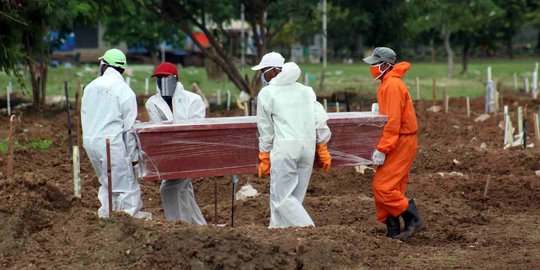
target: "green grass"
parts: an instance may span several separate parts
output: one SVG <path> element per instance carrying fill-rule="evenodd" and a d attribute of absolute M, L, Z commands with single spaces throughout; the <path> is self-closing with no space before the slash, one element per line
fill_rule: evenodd
<path fill-rule="evenodd" d="M 30 149 L 45 150 L 49 149 L 52 145 L 52 141 L 50 140 L 35 140 L 37 141 L 32 141 L 28 143 L 22 144 L 21 144 L 17 141 L 14 142 L 14 145 L 15 149 Z M 4 153 L 8 153 L 9 149 L 8 145 L 9 141 L 7 138 L 6 139 L 0 140 L 0 152 Z"/>
<path fill-rule="evenodd" d="M 432 78 L 436 78 L 439 100 L 442 96 L 442 89 L 446 88 L 450 97 L 475 96 L 484 95 L 487 66 L 491 66 L 494 79 L 513 88 L 513 73 L 518 74 L 518 87 L 524 88 L 524 81 L 523 76 L 530 76 L 535 64 L 539 59 L 531 59 L 510 60 L 506 59 L 472 60 L 469 66 L 469 72 L 464 75 L 458 75 L 461 68 L 459 61 L 455 63 L 455 79 L 451 80 L 446 79 L 446 62 L 435 63 L 411 62 L 412 68 L 407 73 L 404 79 L 413 97 L 416 98 L 416 85 L 415 78 L 419 77 L 420 81 L 421 99 L 432 99 Z M 370 76 L 368 66 L 359 61 L 353 64 L 330 64 L 327 69 L 324 90 L 319 89 L 319 80 L 321 76 L 322 66 L 317 64 L 301 64 L 302 70 L 309 73 L 310 80 L 309 84 L 320 94 L 328 94 L 338 91 L 350 91 L 363 93 L 376 91 L 377 83 Z M 84 65 L 70 69 L 62 67 L 51 68 L 48 80 L 48 95 L 64 95 L 63 81 L 67 80 L 69 84 L 70 96 L 75 94 L 77 78 L 81 78 L 82 84 L 87 84 L 97 76 L 97 65 Z M 219 81 L 212 81 L 208 79 L 204 68 L 194 68 L 188 67 L 179 70 L 181 80 L 186 88 L 190 89 L 193 82 L 197 83 L 209 98 L 214 96 L 217 89 L 221 89 L 223 94 L 230 89 L 234 94 L 238 93 L 236 87 L 226 79 Z M 144 93 L 145 79 L 150 77 L 154 67 L 150 65 L 132 65 L 127 71 L 130 75 L 132 89 L 138 93 Z M 15 84 L 15 78 L 10 78 L 2 73 L 0 77 L 0 95 L 5 95 L 7 82 L 11 80 Z M 155 81 L 149 79 L 149 93 L 155 93 Z M 14 84 L 14 93 L 22 93 L 21 86 Z M 254 74 L 250 69 L 246 68 L 249 79 Z M 29 97 L 30 90 L 28 89 L 25 94 Z M 27 78 L 26 87 L 30 85 Z"/>

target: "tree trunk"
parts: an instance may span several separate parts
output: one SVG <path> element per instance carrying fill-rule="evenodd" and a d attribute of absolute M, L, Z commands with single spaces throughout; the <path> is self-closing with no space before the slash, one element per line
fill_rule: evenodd
<path fill-rule="evenodd" d="M 467 40 L 466 40 L 463 46 L 462 65 L 462 69 L 460 73 L 462 75 L 467 73 L 468 69 L 469 54 L 470 42 Z"/>
<path fill-rule="evenodd" d="M 513 49 L 513 37 L 510 35 L 511 36 L 507 37 L 507 52 L 509 56 L 509 57 L 513 59 L 514 58 Z"/>
<path fill-rule="evenodd" d="M 26 61 L 30 74 L 31 83 L 32 91 L 33 104 L 36 108 L 40 106 L 40 88 L 38 83 L 38 79 L 36 75 L 34 61 L 31 57 L 33 53 L 32 47 L 30 39 L 30 34 L 28 33 L 24 33 L 24 47 L 27 55 L 26 57 Z"/>
<path fill-rule="evenodd" d="M 448 79 L 452 79 L 453 77 L 453 58 L 454 54 L 451 47 L 450 41 L 451 31 L 447 29 L 446 25 L 445 25 L 442 32 L 444 39 L 444 44 L 447 55 L 447 59 L 448 65 L 447 75 Z"/>

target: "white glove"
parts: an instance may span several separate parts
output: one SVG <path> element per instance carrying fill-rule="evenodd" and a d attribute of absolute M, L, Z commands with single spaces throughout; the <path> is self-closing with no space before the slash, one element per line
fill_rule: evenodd
<path fill-rule="evenodd" d="M 381 152 L 377 150 L 375 150 L 372 155 L 373 166 L 374 165 L 379 166 L 383 165 L 385 160 L 386 154 Z"/>

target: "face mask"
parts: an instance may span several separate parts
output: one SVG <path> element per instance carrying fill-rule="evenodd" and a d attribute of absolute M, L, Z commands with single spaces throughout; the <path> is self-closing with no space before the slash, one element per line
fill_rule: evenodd
<path fill-rule="evenodd" d="M 370 66 L 370 72 L 372 76 L 375 80 L 379 79 L 392 65 L 388 64 L 388 66 L 385 70 L 381 70 L 381 67 L 383 63 L 380 64 L 372 66 Z"/>
<path fill-rule="evenodd" d="M 158 78 L 157 79 L 157 83 L 158 89 L 159 89 L 162 96 L 165 97 L 167 96 L 172 97 L 174 94 L 178 80 L 177 79 L 174 75 L 169 75 L 168 77 Z"/>
<path fill-rule="evenodd" d="M 268 85 L 269 83 L 270 82 L 266 80 L 265 75 L 268 72 L 274 69 L 281 70 L 280 68 L 271 68 L 265 71 L 261 74 L 261 81 L 263 84 L 264 85 Z"/>
<path fill-rule="evenodd" d="M 102 76 L 103 74 L 102 70 L 104 65 L 106 65 L 106 63 L 102 60 L 101 59 L 100 64 L 98 70 L 98 77 Z"/>

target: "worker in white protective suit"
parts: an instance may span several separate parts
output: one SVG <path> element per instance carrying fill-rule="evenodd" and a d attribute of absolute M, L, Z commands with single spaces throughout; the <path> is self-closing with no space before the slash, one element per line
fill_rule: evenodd
<path fill-rule="evenodd" d="M 314 222 L 302 205 L 308 186 L 315 158 L 324 171 L 329 172 L 331 164 L 331 158 L 326 145 L 332 135 L 326 123 L 328 117 L 322 105 L 316 101 L 316 96 L 312 88 L 296 82 L 301 74 L 300 68 L 293 62 L 283 64 L 284 60 L 278 53 L 273 52 L 264 56 L 260 64 L 251 69 L 256 70 L 262 70 L 261 79 L 266 86 L 260 92 L 258 96 L 257 121 L 259 136 L 259 157 L 260 163 L 258 169 L 259 177 L 270 174 L 270 202 L 271 214 L 269 228 L 280 228 L 294 226 L 314 226 Z"/>
<path fill-rule="evenodd" d="M 205 117 L 206 109 L 205 105 L 201 97 L 194 93 L 184 90 L 183 86 L 178 80 L 178 71 L 174 64 L 168 62 L 164 62 L 157 67 L 152 77 L 156 77 L 157 93 L 149 99 L 146 104 L 146 108 L 152 122 L 156 122 L 176 120 L 200 119 Z M 196 202 L 192 183 L 192 179 L 171 179 L 161 181 L 160 191 L 166 219 L 176 221 L 180 220 L 192 224 L 206 225 L 206 221 L 199 208 Z"/>
<path fill-rule="evenodd" d="M 99 77 L 86 86 L 82 99 L 81 114 L 84 147 L 101 184 L 97 195 L 101 205 L 98 211 L 99 217 L 108 217 L 109 213 L 106 138 L 110 140 L 112 186 L 112 210 L 117 211 L 123 211 L 134 217 L 143 218 L 150 218 L 152 214 L 141 211 L 143 205 L 138 181 L 134 177 L 134 165 L 138 163 L 137 145 L 132 128 L 137 116 L 137 104 L 135 94 L 125 82 L 122 76 L 127 64 L 125 55 L 119 49 L 110 49 L 100 58 Z"/>

